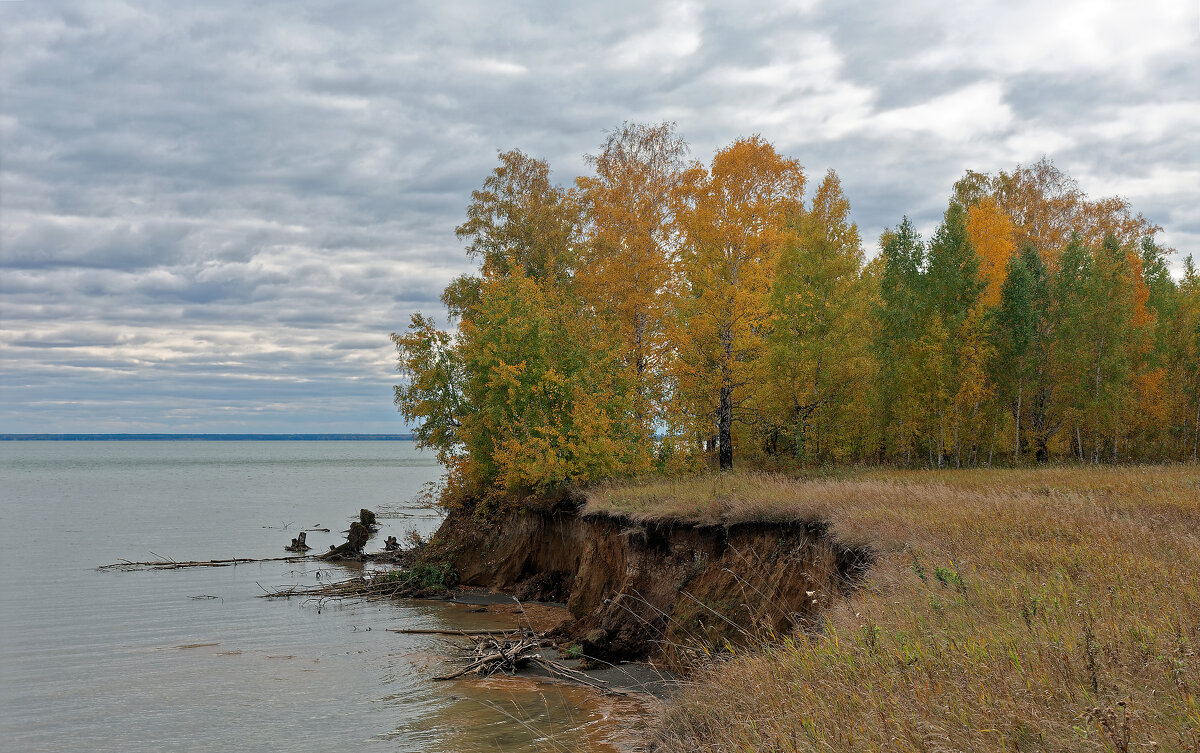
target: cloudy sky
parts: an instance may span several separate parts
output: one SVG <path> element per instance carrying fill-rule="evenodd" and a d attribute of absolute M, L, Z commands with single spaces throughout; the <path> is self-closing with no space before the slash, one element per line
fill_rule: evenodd
<path fill-rule="evenodd" d="M 1200 5 L 1194 0 L 973 1 L 737 3 L 385 2 L 30 2 L 0 2 L 0 432 L 398 432 L 406 429 L 391 403 L 394 356 L 388 337 L 418 309 L 441 316 L 438 295 L 446 281 L 469 267 L 452 230 L 500 151 L 515 147 L 547 159 L 564 185 L 585 170 L 583 158 L 621 121 L 675 121 L 700 161 L 736 137 L 759 133 L 818 176 L 831 166 L 839 172 L 870 255 L 880 231 L 907 214 L 926 231 L 936 224 L 953 181 L 967 168 L 991 172 L 1048 155 L 1094 196 L 1121 194 L 1162 227 L 1166 244 L 1200 256 Z"/>

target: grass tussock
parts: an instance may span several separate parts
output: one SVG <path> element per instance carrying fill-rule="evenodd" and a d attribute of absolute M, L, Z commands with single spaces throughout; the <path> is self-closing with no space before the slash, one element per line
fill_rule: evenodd
<path fill-rule="evenodd" d="M 640 520 L 673 519 L 707 523 L 791 519 L 829 521 L 832 534 L 852 543 L 870 543 L 880 555 L 863 589 L 825 612 L 823 630 L 738 650 L 700 671 L 662 722 L 658 742 L 665 751 L 1200 751 L 1200 469 L 1187 465 L 1097 469 L 1071 468 L 937 472 L 865 472 L 815 481 L 753 474 L 605 486 L 591 490 L 588 511 Z"/>

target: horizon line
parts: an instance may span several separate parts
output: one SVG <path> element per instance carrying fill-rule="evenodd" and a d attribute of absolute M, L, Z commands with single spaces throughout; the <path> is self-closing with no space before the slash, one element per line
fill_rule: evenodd
<path fill-rule="evenodd" d="M 177 433 L 131 432 L 99 433 L 70 432 L 66 433 L 0 433 L 0 441 L 165 441 L 180 440 L 203 441 L 241 441 L 249 440 L 272 441 L 301 440 L 413 441 L 413 433 L 351 433 L 331 432 L 275 433 L 181 432 Z"/>

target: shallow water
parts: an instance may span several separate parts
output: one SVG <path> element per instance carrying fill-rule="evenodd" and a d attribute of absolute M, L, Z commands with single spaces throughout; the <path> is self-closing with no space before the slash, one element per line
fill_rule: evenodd
<path fill-rule="evenodd" d="M 456 647 L 450 639 L 392 634 L 386 628 L 451 628 L 511 625 L 512 616 L 471 613 L 466 607 L 432 602 L 349 603 L 320 609 L 310 602 L 258 598 L 264 589 L 349 575 L 345 568 L 309 563 L 258 563 L 229 567 L 147 572 L 97 572 L 97 566 L 122 560 L 276 557 L 300 528 L 328 527 L 332 532 L 307 534 L 316 552 L 345 539 L 342 533 L 362 506 L 377 511 L 383 528 L 368 548 L 411 527 L 426 535 L 438 526 L 439 516 L 415 498 L 441 472 L 435 461 L 406 442 L 3 442 L 0 446 L 0 740 L 12 751 L 211 751 L 279 749 L 323 752 L 345 744 L 363 751 L 502 751 L 603 750 L 619 727 L 606 718 L 620 710 L 576 689 L 517 680 L 434 683 L 429 678 Z"/>

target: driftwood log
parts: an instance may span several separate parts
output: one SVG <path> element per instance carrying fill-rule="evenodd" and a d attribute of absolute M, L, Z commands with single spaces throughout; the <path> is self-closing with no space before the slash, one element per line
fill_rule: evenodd
<path fill-rule="evenodd" d="M 266 562 L 297 562 L 307 560 L 309 556 L 289 556 L 291 557 L 217 559 L 205 561 L 182 561 L 168 560 L 135 562 L 126 560 L 98 567 L 97 570 L 164 570 L 203 567 L 226 567 L 249 563 Z"/>

